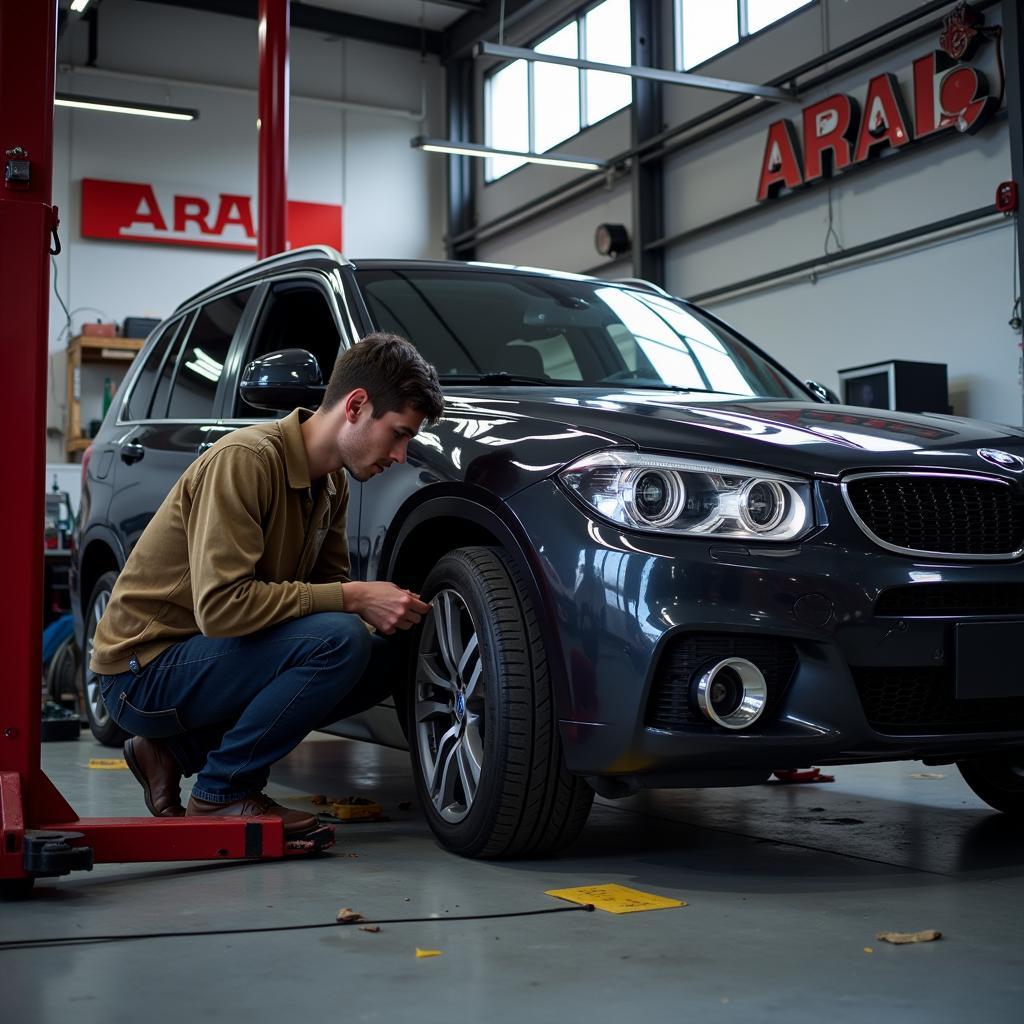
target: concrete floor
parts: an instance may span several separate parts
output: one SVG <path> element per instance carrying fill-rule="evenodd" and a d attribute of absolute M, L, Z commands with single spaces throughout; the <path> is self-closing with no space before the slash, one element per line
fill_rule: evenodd
<path fill-rule="evenodd" d="M 320 792 L 374 796 L 391 821 L 338 827 L 338 844 L 323 858 L 244 864 L 98 866 L 93 872 L 38 883 L 32 901 L 0 906 L 0 939 L 277 926 L 331 922 L 340 906 L 352 907 L 368 918 L 428 918 L 422 923 L 384 924 L 376 935 L 351 927 L 244 935 L 158 939 L 0 952 L 4 1020 L 23 1024 L 71 1019 L 88 1024 L 302 1020 L 317 1016 L 354 1021 L 485 1020 L 491 1022 L 707 1021 L 862 1022 L 870 1020 L 975 1023 L 1024 1022 L 1024 828 L 987 809 L 950 769 L 910 763 L 835 769 L 835 784 L 650 793 L 622 802 L 598 801 L 582 839 L 561 858 L 519 864 L 463 861 L 437 848 L 420 813 L 397 806 L 414 795 L 406 755 L 324 736 L 311 737 L 275 769 L 270 792 L 281 799 Z M 140 789 L 128 772 L 90 770 L 88 760 L 112 754 L 85 736 L 78 742 L 44 744 L 43 767 L 81 815 L 145 814 Z M 499 914 L 559 906 L 546 889 L 614 882 L 687 901 L 685 908 L 618 916 L 600 912 L 445 922 L 452 915 Z M 901 947 L 875 940 L 877 930 L 941 929 L 941 941 Z M 444 951 L 440 958 L 416 959 L 416 947 Z"/>

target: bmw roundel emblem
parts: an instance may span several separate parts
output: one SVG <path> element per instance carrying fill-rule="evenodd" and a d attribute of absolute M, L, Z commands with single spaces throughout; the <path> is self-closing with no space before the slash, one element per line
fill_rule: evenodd
<path fill-rule="evenodd" d="M 977 449 L 978 456 L 988 462 L 1001 468 L 1017 473 L 1024 471 L 1024 460 L 1019 456 L 1000 450 L 985 448 Z"/>
<path fill-rule="evenodd" d="M 455 702 L 455 710 L 457 718 L 460 720 L 465 716 L 465 699 L 464 694 L 460 692 L 457 694 Z"/>

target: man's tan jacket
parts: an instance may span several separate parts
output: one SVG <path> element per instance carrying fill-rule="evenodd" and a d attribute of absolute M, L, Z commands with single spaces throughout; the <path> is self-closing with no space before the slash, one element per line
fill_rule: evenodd
<path fill-rule="evenodd" d="M 142 667 L 172 644 L 201 633 L 209 637 L 243 636 L 289 619 L 317 612 L 345 610 L 341 583 L 349 581 L 350 563 L 346 532 L 348 486 L 344 469 L 327 475 L 314 501 L 300 423 L 312 413 L 298 409 L 284 419 L 240 429 L 223 437 L 187 469 L 158 509 L 129 556 L 97 628 L 90 667 L 96 674 L 113 675 L 127 671 L 133 656 Z"/>

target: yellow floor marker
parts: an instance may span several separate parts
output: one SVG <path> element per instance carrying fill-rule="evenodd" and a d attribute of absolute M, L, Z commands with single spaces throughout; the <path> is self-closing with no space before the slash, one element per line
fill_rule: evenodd
<path fill-rule="evenodd" d="M 107 770 L 127 770 L 127 764 L 125 760 L 120 758 L 94 758 L 89 760 L 88 766 L 90 769 Z"/>
<path fill-rule="evenodd" d="M 582 905 L 592 904 L 597 909 L 619 914 L 683 907 L 687 905 L 684 901 L 663 897 L 616 884 L 604 884 L 546 891 L 547 895 Z"/>
<path fill-rule="evenodd" d="M 415 954 L 417 958 L 428 958 L 443 956 L 443 951 L 437 950 L 428 950 L 417 948 Z"/>

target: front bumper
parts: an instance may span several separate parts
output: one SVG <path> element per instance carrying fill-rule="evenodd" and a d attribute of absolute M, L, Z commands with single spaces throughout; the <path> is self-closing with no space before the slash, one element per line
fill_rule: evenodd
<path fill-rule="evenodd" d="M 820 509 L 827 526 L 796 546 L 759 545 L 628 532 L 594 520 L 550 479 L 522 491 L 510 502 L 532 543 L 550 631 L 548 646 L 567 767 L 587 776 L 631 778 L 648 787 L 758 781 L 774 768 L 905 759 L 947 760 L 1024 748 L 1024 691 L 995 703 L 954 692 L 956 623 L 968 618 L 896 607 L 883 616 L 876 608 L 880 595 L 896 587 L 1021 585 L 1021 563 L 924 563 L 874 547 L 846 514 L 837 486 L 818 484 Z M 752 638 L 792 651 L 792 668 L 768 711 L 750 728 L 736 732 L 717 727 L 698 714 L 667 723 L 656 709 L 670 660 L 686 636 L 727 644 L 736 638 Z M 1023 607 L 987 607 L 969 621 L 1024 621 Z M 919 698 L 930 687 L 931 698 L 912 701 L 907 696 L 915 686 Z M 670 685 L 687 687 L 677 676 Z"/>

